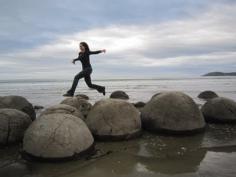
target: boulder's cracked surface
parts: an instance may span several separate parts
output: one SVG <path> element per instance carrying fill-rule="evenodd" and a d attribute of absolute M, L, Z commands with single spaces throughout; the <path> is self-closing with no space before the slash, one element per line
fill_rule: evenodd
<path fill-rule="evenodd" d="M 202 109 L 201 109 L 205 119 L 207 122 L 220 123 L 236 123 L 236 102 L 230 99 L 221 97 L 217 97 L 207 101 L 202 107 Z"/>
<path fill-rule="evenodd" d="M 175 134 L 183 134 L 189 132 L 197 132 L 204 129 L 205 125 L 205 122 L 201 112 L 195 102 L 187 95 L 183 93 L 179 92 L 164 92 L 155 95 L 151 99 L 144 107 L 141 111 L 142 122 L 144 128 L 151 131 Z"/>
<path fill-rule="evenodd" d="M 76 108 L 77 109 L 83 114 L 84 118 L 86 118 L 92 106 L 91 103 L 90 103 L 86 100 L 79 97 L 74 97 L 70 98 L 67 98 L 60 103 L 63 104 L 69 105 Z"/>
<path fill-rule="evenodd" d="M 29 116 L 25 113 L 15 109 L 7 109 L 3 108 L 5 109 L 0 109 L 0 144 L 2 145 L 6 145 L 19 142 L 22 141 L 25 130 L 26 130 L 32 121 Z"/>
<path fill-rule="evenodd" d="M 93 149 L 94 140 L 92 135 L 87 126 L 82 120 L 72 115 L 66 114 L 61 114 L 55 113 L 41 116 L 33 122 L 26 132 L 24 137 L 23 144 L 23 150 L 26 154 L 30 156 L 38 159 L 53 160 L 58 160 L 76 157 L 79 157 Z"/>
<path fill-rule="evenodd" d="M 7 108 L 16 109 L 21 111 L 24 112 L 29 115 L 32 120 L 34 120 L 36 118 L 36 114 L 33 106 L 28 100 L 23 97 L 19 96 L 3 96 L 5 97 L 0 97 L 0 108 Z"/>
<path fill-rule="evenodd" d="M 120 140 L 127 139 L 135 137 L 140 134 L 141 128 L 141 123 L 140 114 L 139 112 L 132 104 L 120 99 L 106 99 L 96 102 L 95 104 L 92 108 L 86 120 L 86 122 L 88 126 L 96 138 L 102 140 Z"/>
<path fill-rule="evenodd" d="M 77 109 L 74 107 L 64 104 L 57 104 L 59 105 L 55 105 L 48 108 L 41 113 L 40 116 L 50 114 L 57 113 L 66 114 L 70 114 L 82 119 L 84 119 L 84 117 L 82 113 Z"/>

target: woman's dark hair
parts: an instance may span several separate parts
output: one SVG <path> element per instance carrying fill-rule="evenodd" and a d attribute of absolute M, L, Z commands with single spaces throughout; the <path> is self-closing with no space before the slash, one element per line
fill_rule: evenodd
<path fill-rule="evenodd" d="M 85 42 L 81 42 L 80 44 L 85 47 L 85 52 L 90 52 L 90 49 L 87 43 Z"/>

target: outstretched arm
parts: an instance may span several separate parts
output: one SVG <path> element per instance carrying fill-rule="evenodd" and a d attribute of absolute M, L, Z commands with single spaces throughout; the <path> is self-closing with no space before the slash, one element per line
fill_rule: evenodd
<path fill-rule="evenodd" d="M 90 51 L 89 53 L 90 55 L 93 54 L 105 53 L 107 51 L 104 49 L 102 50 L 94 51 Z"/>

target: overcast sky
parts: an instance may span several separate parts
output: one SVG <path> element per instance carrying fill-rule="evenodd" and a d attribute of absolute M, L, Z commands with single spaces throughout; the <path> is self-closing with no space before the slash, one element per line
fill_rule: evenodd
<path fill-rule="evenodd" d="M 107 49 L 107 53 L 91 56 L 91 60 L 94 70 L 92 78 L 150 78 L 178 76 L 197 76 L 212 71 L 222 71 L 227 72 L 236 71 L 236 0 L 148 0 L 144 1 L 138 0 L 44 0 L 37 1 L 28 0 L 0 0 L 0 79 L 20 79 L 41 78 L 70 79 L 81 70 L 80 62 L 73 66 L 71 60 L 77 57 L 79 41 L 86 41 L 90 46 L 91 50 Z"/>

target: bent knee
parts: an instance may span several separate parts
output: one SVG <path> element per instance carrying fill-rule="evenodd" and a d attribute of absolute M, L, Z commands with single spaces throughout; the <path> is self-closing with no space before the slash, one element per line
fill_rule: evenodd
<path fill-rule="evenodd" d="M 94 88 L 94 85 L 91 83 L 87 83 L 87 86 L 90 88 Z"/>
<path fill-rule="evenodd" d="M 80 75 L 76 75 L 74 78 L 75 80 L 79 80 L 81 78 Z"/>
<path fill-rule="evenodd" d="M 87 85 L 89 88 L 93 88 L 93 85 L 92 84 L 88 84 Z"/>

